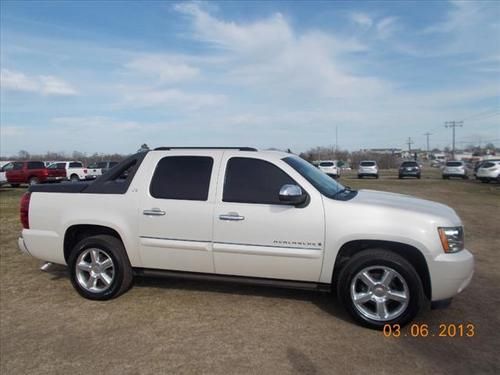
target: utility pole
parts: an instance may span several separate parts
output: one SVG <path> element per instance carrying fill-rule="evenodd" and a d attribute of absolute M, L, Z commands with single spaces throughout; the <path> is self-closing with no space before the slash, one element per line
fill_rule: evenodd
<path fill-rule="evenodd" d="M 429 143 L 429 136 L 433 134 L 428 132 L 424 134 L 426 136 L 427 140 L 427 153 L 428 155 L 430 150 Z"/>
<path fill-rule="evenodd" d="M 411 146 L 414 142 L 412 141 L 411 137 L 409 137 L 406 143 L 408 146 L 409 153 L 411 154 Z"/>
<path fill-rule="evenodd" d="M 335 140 L 336 138 L 335 147 L 335 152 L 337 155 L 338 147 L 338 125 L 336 125 L 336 134 L 335 138 L 336 136 Z"/>
<path fill-rule="evenodd" d="M 462 127 L 463 125 L 463 121 L 448 121 L 446 122 L 445 123 L 445 127 L 448 128 L 452 128 L 452 158 L 454 161 L 455 157 L 455 128 L 458 127 Z"/>

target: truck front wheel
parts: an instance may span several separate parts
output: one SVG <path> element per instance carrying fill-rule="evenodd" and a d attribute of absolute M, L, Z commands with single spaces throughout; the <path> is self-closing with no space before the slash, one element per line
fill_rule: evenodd
<path fill-rule="evenodd" d="M 352 317 L 358 322 L 364 326 L 375 329 L 383 329 L 385 324 L 397 324 L 404 325 L 413 319 L 421 309 L 425 301 L 422 283 L 418 274 L 414 268 L 406 259 L 392 252 L 380 249 L 373 249 L 364 251 L 352 257 L 341 270 L 338 280 L 337 287 L 338 298 Z"/>
<path fill-rule="evenodd" d="M 133 280 L 132 269 L 124 247 L 121 241 L 115 237 L 108 235 L 98 235 L 85 238 L 76 244 L 71 253 L 68 260 L 70 271 L 71 281 L 74 287 L 81 296 L 93 300 L 107 300 L 118 296 L 130 288 Z"/>

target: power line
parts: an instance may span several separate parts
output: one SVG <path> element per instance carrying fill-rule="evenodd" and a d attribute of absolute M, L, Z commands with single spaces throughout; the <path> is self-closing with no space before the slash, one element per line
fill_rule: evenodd
<path fill-rule="evenodd" d="M 448 127 L 452 128 L 452 159 L 456 158 L 455 157 L 455 128 L 458 127 L 462 127 L 463 125 L 463 121 L 449 121 L 445 122 L 445 127 L 448 128 Z"/>

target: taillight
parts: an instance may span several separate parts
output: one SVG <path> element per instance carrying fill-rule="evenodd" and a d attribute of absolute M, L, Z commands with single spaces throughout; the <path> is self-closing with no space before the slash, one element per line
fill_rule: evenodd
<path fill-rule="evenodd" d="M 29 229 L 29 208 L 31 192 L 26 192 L 22 197 L 20 203 L 20 220 L 23 228 L 25 229 Z"/>
<path fill-rule="evenodd" d="M 87 174 L 88 173 L 87 169 L 84 169 L 83 172 L 85 174 Z"/>

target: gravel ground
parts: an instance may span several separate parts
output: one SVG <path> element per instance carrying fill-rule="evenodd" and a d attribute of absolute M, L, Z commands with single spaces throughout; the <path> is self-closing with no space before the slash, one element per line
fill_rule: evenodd
<path fill-rule="evenodd" d="M 200 373 L 215 374 L 271 374 L 290 373 L 313 374 L 492 374 L 500 372 L 499 350 L 500 336 L 499 292 L 500 280 L 500 184 L 481 184 L 475 181 L 441 181 L 435 171 L 425 173 L 421 180 L 397 180 L 393 171 L 384 173 L 380 180 L 356 180 L 352 173 L 341 179 L 353 188 L 368 188 L 406 193 L 445 203 L 456 209 L 466 225 L 466 244 L 476 256 L 476 273 L 470 286 L 447 309 L 427 311 L 418 317 L 418 323 L 428 324 L 431 332 L 437 334 L 440 323 L 474 323 L 475 337 L 411 337 L 408 326 L 399 338 L 387 338 L 380 332 L 362 328 L 353 323 L 330 294 L 208 282 L 167 279 L 139 278 L 129 292 L 115 300 L 99 303 L 83 299 L 71 288 L 65 267 L 53 267 L 51 272 L 40 272 L 39 261 L 19 253 L 16 242 L 19 231 L 18 202 L 23 189 L 0 188 L 0 374 L 86 374 L 91 373 L 124 374 Z"/>

